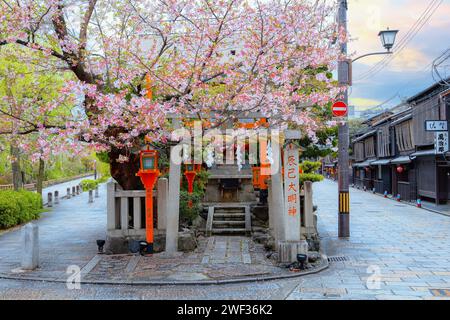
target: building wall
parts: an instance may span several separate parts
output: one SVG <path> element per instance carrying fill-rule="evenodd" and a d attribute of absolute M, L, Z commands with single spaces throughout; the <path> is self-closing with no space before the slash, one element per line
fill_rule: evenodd
<path fill-rule="evenodd" d="M 414 106 L 413 111 L 413 122 L 414 132 L 413 130 L 414 142 L 418 146 L 434 145 L 434 133 L 425 131 L 425 120 L 440 120 L 440 98 L 438 94 Z"/>
<path fill-rule="evenodd" d="M 434 155 L 429 157 L 420 157 L 416 159 L 417 173 L 417 195 L 435 199 L 436 195 L 436 161 Z"/>

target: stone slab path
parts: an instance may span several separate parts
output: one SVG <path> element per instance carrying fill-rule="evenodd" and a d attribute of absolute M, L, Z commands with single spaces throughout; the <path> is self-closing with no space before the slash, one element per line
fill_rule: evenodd
<path fill-rule="evenodd" d="M 99 285 L 83 284 L 79 290 L 69 290 L 64 283 L 48 283 L 0 279 L 0 299 L 217 299 L 221 300 L 262 299 L 391 299 L 398 300 L 407 299 L 446 300 L 450 298 L 450 217 L 444 216 L 351 188 L 351 238 L 340 240 L 337 236 L 337 184 L 329 180 L 314 184 L 314 200 L 318 206 L 319 226 L 326 253 L 333 258 L 328 269 L 319 273 L 298 278 L 272 281 L 201 286 L 159 286 Z M 135 269 L 134 263 L 146 263 L 138 257 L 137 261 L 127 262 L 125 268 Z M 202 265 L 203 254 L 196 258 L 197 265 Z M 0 247 L 3 251 L 4 237 L 0 236 Z M 5 256 L 0 252 L 0 267 Z M 89 246 L 87 250 L 96 250 Z M 16 248 L 10 251 L 14 254 Z"/>
<path fill-rule="evenodd" d="M 119 283 L 145 282 L 156 283 L 193 282 L 202 281 L 206 283 L 235 279 L 247 279 L 270 276 L 288 276 L 292 274 L 288 269 L 277 267 L 274 261 L 266 257 L 267 253 L 262 245 L 254 243 L 250 238 L 238 236 L 218 236 L 198 239 L 198 247 L 194 252 L 180 253 L 175 256 L 167 256 L 163 253 L 147 257 L 132 254 L 116 255 L 97 255 L 96 239 L 106 239 L 106 185 L 102 185 L 99 190 L 100 196 L 92 204 L 88 204 L 88 194 L 84 193 L 69 199 L 63 199 L 35 222 L 39 226 L 40 260 L 40 267 L 33 271 L 20 270 L 21 252 L 21 229 L 17 228 L 0 235 L 0 276 L 65 282 L 72 274 L 69 270 L 80 270 L 81 282 L 102 283 L 106 282 Z M 68 185 L 76 185 L 77 181 L 59 186 L 64 188 Z M 53 186 L 54 191 L 58 186 Z"/>

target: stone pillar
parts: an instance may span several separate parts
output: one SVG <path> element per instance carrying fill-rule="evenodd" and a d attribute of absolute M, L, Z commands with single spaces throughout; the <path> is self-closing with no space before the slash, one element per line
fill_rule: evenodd
<path fill-rule="evenodd" d="M 92 203 L 94 202 L 93 195 L 93 190 L 89 190 L 89 196 L 88 203 Z"/>
<path fill-rule="evenodd" d="M 273 206 L 272 193 L 273 193 L 272 188 L 273 190 L 272 183 L 272 179 L 269 179 L 268 184 L 268 205 L 269 225 L 269 230 L 273 237 L 274 233 L 274 217 L 276 208 Z"/>
<path fill-rule="evenodd" d="M 48 207 L 52 207 L 53 205 L 52 197 L 52 193 L 50 191 L 48 194 L 48 198 L 47 205 Z"/>
<path fill-rule="evenodd" d="M 74 187 L 72 187 L 72 197 L 75 197 L 76 195 L 76 188 Z"/>
<path fill-rule="evenodd" d="M 283 225 L 284 235 L 283 239 L 277 243 L 279 262 L 284 263 L 291 263 L 297 261 L 297 254 L 307 254 L 308 250 L 308 244 L 305 240 L 301 240 L 301 225 L 300 202 L 299 164 L 299 147 L 293 142 L 301 138 L 299 131 L 288 130 L 284 133 L 287 141 L 284 151 L 284 203 L 282 213 L 283 218 L 280 220 Z"/>
<path fill-rule="evenodd" d="M 312 182 L 308 181 L 307 180 L 304 184 L 304 189 L 305 193 L 304 200 L 304 223 L 306 231 L 307 237 L 310 238 L 316 231 L 314 226 L 313 207 L 313 195 Z"/>
<path fill-rule="evenodd" d="M 67 199 L 70 199 L 71 197 L 71 195 L 70 188 L 67 188 Z"/>
<path fill-rule="evenodd" d="M 168 201 L 167 209 L 166 222 L 166 253 L 171 254 L 176 253 L 178 249 L 179 214 L 180 187 L 181 169 L 181 155 L 179 153 L 182 148 L 179 145 L 171 147 L 170 158 L 169 179 L 168 188 L 170 197 L 170 201 Z M 180 128 L 180 119 L 173 119 L 174 123 L 174 128 L 176 129 Z"/>
<path fill-rule="evenodd" d="M 308 254 L 308 243 L 304 240 L 302 241 L 282 241 L 278 243 L 278 248 L 279 262 L 284 263 L 292 263 L 297 261 L 297 254 Z"/>
<path fill-rule="evenodd" d="M 59 204 L 59 191 L 55 191 L 54 194 L 54 202 L 55 204 Z"/>
<path fill-rule="evenodd" d="M 284 221 L 284 195 L 282 178 L 281 167 L 281 155 L 280 148 L 273 146 L 272 155 L 273 153 L 273 162 L 277 161 L 279 163 L 278 170 L 272 172 L 271 181 L 271 185 L 272 197 L 271 195 L 272 207 L 274 208 L 272 220 L 274 229 L 274 233 L 275 243 L 279 241 L 283 241 L 285 238 Z"/>
<path fill-rule="evenodd" d="M 159 230 L 166 230 L 167 207 L 168 203 L 168 190 L 169 182 L 167 178 L 161 178 L 158 180 L 157 189 L 158 190 L 157 197 L 157 202 L 158 218 L 157 225 Z"/>
<path fill-rule="evenodd" d="M 33 224 L 34 223 L 29 223 L 22 228 L 22 245 L 23 251 L 21 265 L 22 269 L 28 270 L 32 270 L 36 269 L 39 265 L 39 237 L 38 226 Z"/>
<path fill-rule="evenodd" d="M 95 198 L 99 198 L 99 188 L 98 185 L 95 189 Z"/>
<path fill-rule="evenodd" d="M 285 225 L 285 241 L 301 241 L 301 230 L 300 197 L 299 168 L 299 150 L 297 146 L 290 142 L 284 149 L 284 189 L 285 195 L 284 199 L 285 205 L 284 217 L 283 221 Z"/>
<path fill-rule="evenodd" d="M 116 214 L 115 193 L 115 181 L 111 181 L 107 183 L 107 231 L 111 231 L 116 229 Z"/>

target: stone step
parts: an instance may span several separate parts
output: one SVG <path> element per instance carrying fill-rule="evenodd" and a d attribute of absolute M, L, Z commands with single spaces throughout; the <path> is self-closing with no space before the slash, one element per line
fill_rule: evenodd
<path fill-rule="evenodd" d="M 231 213 L 233 214 L 227 213 L 215 213 L 213 217 L 216 218 L 238 218 L 242 219 L 245 218 L 245 213 Z"/>
<path fill-rule="evenodd" d="M 217 221 L 213 221 L 213 225 L 221 224 L 230 225 L 245 225 L 245 220 L 241 221 L 224 221 L 218 220 L 220 221 L 215 220 Z"/>
<path fill-rule="evenodd" d="M 212 233 L 217 234 L 231 234 L 242 233 L 246 233 L 246 229 L 244 228 L 229 228 L 225 229 L 221 228 L 222 229 L 217 228 L 213 228 L 212 231 Z"/>
<path fill-rule="evenodd" d="M 232 206 L 228 207 L 222 206 L 224 207 L 220 206 L 216 206 L 214 209 L 216 210 L 214 211 L 244 211 L 245 209 L 245 207 L 236 207 Z"/>

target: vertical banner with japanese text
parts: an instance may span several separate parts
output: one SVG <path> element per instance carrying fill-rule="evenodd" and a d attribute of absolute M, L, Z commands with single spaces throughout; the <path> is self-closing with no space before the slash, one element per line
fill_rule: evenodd
<path fill-rule="evenodd" d="M 286 241 L 300 241 L 301 220 L 300 219 L 300 194 L 299 171 L 299 150 L 297 146 L 291 143 L 287 145 L 284 151 L 284 167 L 285 211 L 285 228 Z"/>

